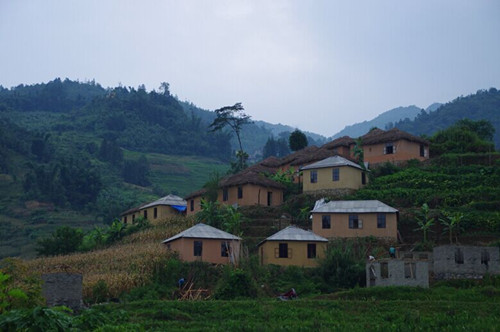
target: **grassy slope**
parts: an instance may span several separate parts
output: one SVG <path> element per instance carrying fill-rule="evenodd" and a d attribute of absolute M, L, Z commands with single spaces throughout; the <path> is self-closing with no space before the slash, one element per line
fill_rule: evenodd
<path fill-rule="evenodd" d="M 127 312 L 129 318 L 116 328 L 120 329 L 131 328 L 135 329 L 181 331 L 190 330 L 194 331 L 205 330 L 244 330 L 248 331 L 301 330 L 328 331 L 334 330 L 367 331 L 398 331 L 419 330 L 454 331 L 461 330 L 474 331 L 497 330 L 500 323 L 500 307 L 498 303 L 499 298 L 498 294 L 493 298 L 484 297 L 479 301 L 475 300 L 457 301 L 440 300 L 438 296 L 422 301 L 402 300 L 398 299 L 380 300 L 373 298 L 369 300 L 301 300 L 286 302 L 274 300 L 216 301 L 194 302 L 168 301 L 145 301 L 104 306 L 102 310 L 108 311 L 123 310 Z"/>
<path fill-rule="evenodd" d="M 0 257 L 19 256 L 27 258 L 35 256 L 36 238 L 47 236 L 60 226 L 65 225 L 89 229 L 108 220 L 101 220 L 91 211 L 75 211 L 68 208 L 60 208 L 34 201 L 25 201 L 23 197 L 22 181 L 24 172 L 25 160 L 20 155 L 15 163 L 20 166 L 15 177 L 8 175 L 0 175 L 0 192 L 10 193 L 0 197 Z M 178 156 L 159 154 L 144 154 L 147 158 L 151 165 L 150 180 L 162 193 L 174 193 L 183 196 L 202 187 L 213 172 L 225 173 L 228 166 L 218 161 L 208 158 L 189 156 Z M 121 182 L 115 173 L 107 171 L 105 164 L 95 160 L 104 172 L 102 181 L 114 183 L 112 186 L 117 189 L 135 205 L 155 200 L 159 197 L 158 193 L 154 193 L 152 187 L 141 187 Z M 140 153 L 125 151 L 125 158 L 137 158 Z M 63 135 L 57 140 L 71 142 L 67 135 Z M 131 207 L 123 205 L 123 211 Z"/>

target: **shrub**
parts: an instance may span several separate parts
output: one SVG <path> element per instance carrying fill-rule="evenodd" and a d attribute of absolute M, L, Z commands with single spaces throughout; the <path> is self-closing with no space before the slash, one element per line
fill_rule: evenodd
<path fill-rule="evenodd" d="M 240 298 L 256 297 L 257 293 L 257 288 L 249 273 L 241 269 L 228 266 L 224 269 L 223 275 L 218 283 L 214 295 L 216 299 L 230 300 Z"/>
<path fill-rule="evenodd" d="M 320 261 L 319 269 L 319 273 L 323 280 L 322 291 L 331 292 L 336 289 L 343 288 L 351 288 L 357 285 L 364 286 L 366 282 L 365 278 L 365 265 L 363 259 L 356 257 L 353 246 L 349 241 L 343 245 L 340 243 L 334 243 L 329 246 L 326 253 L 326 257 Z"/>

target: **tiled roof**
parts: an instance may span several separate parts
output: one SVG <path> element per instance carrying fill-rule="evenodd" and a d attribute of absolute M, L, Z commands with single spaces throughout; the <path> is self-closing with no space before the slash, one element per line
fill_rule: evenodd
<path fill-rule="evenodd" d="M 163 243 L 167 243 L 175 240 L 181 238 L 195 238 L 210 239 L 233 240 L 242 240 L 239 237 L 216 228 L 202 223 L 199 223 L 184 231 L 161 242 Z"/>
<path fill-rule="evenodd" d="M 316 150 L 306 154 L 302 154 L 298 156 L 295 160 L 290 163 L 290 165 L 295 166 L 300 166 L 309 164 L 332 156 L 335 154 L 333 151 L 325 149 L 320 148 Z"/>
<path fill-rule="evenodd" d="M 189 194 L 185 197 L 185 200 L 188 200 L 195 197 L 202 196 L 208 191 L 207 189 L 203 188 L 201 189 L 196 191 Z"/>
<path fill-rule="evenodd" d="M 348 136 L 343 136 L 323 145 L 321 148 L 324 148 L 330 150 L 334 149 L 341 146 L 350 147 L 351 144 L 355 144 L 355 140 Z"/>
<path fill-rule="evenodd" d="M 137 212 L 139 212 L 140 206 L 136 207 L 135 207 L 125 211 L 120 214 L 120 216 L 122 216 Z"/>
<path fill-rule="evenodd" d="M 150 208 L 149 207 L 161 205 L 178 206 L 187 206 L 187 202 L 179 196 L 173 195 L 170 194 L 155 201 L 142 206 L 141 205 L 140 209 Z"/>
<path fill-rule="evenodd" d="M 260 185 L 260 186 L 276 188 L 280 189 L 284 189 L 283 185 L 267 177 L 258 171 L 258 166 L 252 169 L 248 169 L 223 179 L 219 183 L 219 187 L 226 187 L 239 185 L 250 184 Z"/>
<path fill-rule="evenodd" d="M 331 201 L 327 203 L 322 204 L 311 211 L 311 213 L 395 213 L 399 211 L 377 200 L 353 200 L 351 201 Z"/>
<path fill-rule="evenodd" d="M 295 226 L 289 226 L 274 234 L 262 241 L 259 245 L 267 241 L 297 241 L 318 242 L 329 242 L 326 238 L 317 235 L 311 231 L 302 229 Z"/>
<path fill-rule="evenodd" d="M 421 138 L 400 130 L 397 128 L 393 128 L 387 131 L 376 128 L 361 137 L 362 145 L 368 145 L 381 143 L 392 142 L 399 140 L 404 139 L 408 141 L 420 143 L 428 145 L 429 142 Z"/>
<path fill-rule="evenodd" d="M 333 167 L 348 166 L 360 169 L 362 169 L 363 168 L 359 165 L 347 159 L 337 155 L 336 156 L 330 157 L 327 158 L 312 164 L 300 168 L 301 170 L 314 169 Z"/>

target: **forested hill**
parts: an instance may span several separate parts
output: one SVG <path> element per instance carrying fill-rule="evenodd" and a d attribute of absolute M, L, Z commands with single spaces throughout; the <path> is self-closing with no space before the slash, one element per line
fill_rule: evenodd
<path fill-rule="evenodd" d="M 333 136 L 332 139 L 344 136 L 359 137 L 367 133 L 371 128 L 376 127 L 383 129 L 387 127 L 391 127 L 394 123 L 404 119 L 412 120 L 423 110 L 415 105 L 405 107 L 398 107 L 387 111 L 379 115 L 373 119 L 347 126 L 342 130 Z M 428 113 L 435 111 L 442 104 L 434 103 L 424 110 Z"/>
<path fill-rule="evenodd" d="M 443 105 L 435 111 L 430 113 L 423 111 L 413 120 L 403 120 L 393 124 L 400 129 L 418 135 L 431 135 L 437 131 L 447 128 L 459 120 L 467 118 L 473 120 L 489 120 L 495 129 L 494 141 L 496 149 L 500 149 L 500 91 L 494 88 L 488 90 L 479 90 L 474 94 L 464 97 L 459 97 L 452 101 Z"/>
<path fill-rule="evenodd" d="M 88 134 L 100 139 L 112 140 L 121 147 L 137 151 L 213 157 L 223 160 L 229 160 L 231 153 L 228 133 L 208 133 L 205 126 L 200 119 L 186 115 L 179 103 L 169 92 L 168 84 L 164 84 L 161 92 L 146 92 L 145 88 L 132 88 L 118 87 L 106 90 L 94 82 L 83 83 L 65 80 L 56 79 L 48 83 L 28 86 L 21 85 L 11 89 L 0 89 L 0 116 L 32 131 L 49 132 L 71 132 Z"/>

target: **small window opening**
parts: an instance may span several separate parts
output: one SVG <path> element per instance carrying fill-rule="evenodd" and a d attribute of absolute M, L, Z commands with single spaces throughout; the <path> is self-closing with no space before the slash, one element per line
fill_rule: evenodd
<path fill-rule="evenodd" d="M 322 218 L 322 229 L 330 229 L 331 227 L 331 219 L 330 215 L 323 215 Z"/>
<path fill-rule="evenodd" d="M 404 267 L 405 273 L 405 278 L 412 279 L 416 279 L 416 264 L 412 262 L 408 262 L 410 263 L 405 263 Z"/>
<path fill-rule="evenodd" d="M 307 246 L 307 256 L 309 259 L 316 258 L 316 244 L 314 243 L 309 243 Z"/>
<path fill-rule="evenodd" d="M 488 266 L 490 258 L 489 252 L 486 250 L 482 250 L 481 255 L 481 264 L 483 264 L 487 266 Z"/>
<path fill-rule="evenodd" d="M 455 262 L 458 264 L 464 264 L 464 259 L 463 250 L 460 248 L 456 248 L 455 253 Z"/>
<path fill-rule="evenodd" d="M 388 263 L 386 262 L 381 262 L 380 264 L 380 268 L 381 278 L 383 278 L 385 279 L 389 277 L 388 268 Z"/>

